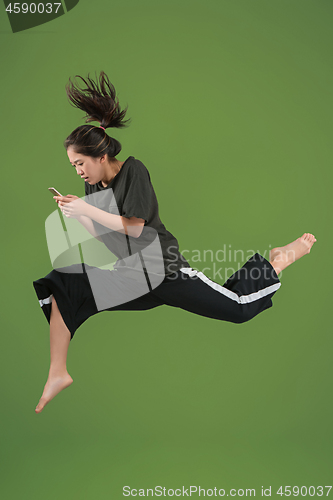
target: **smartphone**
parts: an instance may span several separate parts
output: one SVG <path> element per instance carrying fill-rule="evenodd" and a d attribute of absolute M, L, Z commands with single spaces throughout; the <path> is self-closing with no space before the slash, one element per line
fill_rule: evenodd
<path fill-rule="evenodd" d="M 57 196 L 62 196 L 54 187 L 50 187 L 48 189 L 51 191 L 49 192 L 53 192 L 51 193 Z"/>

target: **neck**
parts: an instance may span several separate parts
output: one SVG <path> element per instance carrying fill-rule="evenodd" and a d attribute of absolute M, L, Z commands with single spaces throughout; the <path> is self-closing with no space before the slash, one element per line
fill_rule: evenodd
<path fill-rule="evenodd" d="M 106 187 L 119 172 L 121 168 L 122 164 L 122 162 L 117 161 L 119 160 L 113 160 L 115 161 L 110 161 L 106 167 L 106 171 L 104 177 L 100 181 L 103 187 Z"/>

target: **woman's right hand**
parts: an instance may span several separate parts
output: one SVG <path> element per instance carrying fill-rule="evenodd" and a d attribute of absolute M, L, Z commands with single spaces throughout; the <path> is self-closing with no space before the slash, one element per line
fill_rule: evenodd
<path fill-rule="evenodd" d="M 62 212 L 66 217 L 73 218 L 78 218 L 85 214 L 85 211 L 89 206 L 86 202 L 75 195 L 70 195 L 65 196 L 54 196 L 54 198 L 58 203 L 58 205 Z"/>

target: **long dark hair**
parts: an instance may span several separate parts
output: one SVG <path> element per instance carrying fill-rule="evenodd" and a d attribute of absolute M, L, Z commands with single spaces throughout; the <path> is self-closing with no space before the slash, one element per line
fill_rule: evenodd
<path fill-rule="evenodd" d="M 86 86 L 86 88 L 81 88 L 75 85 L 70 79 L 66 86 L 66 90 L 67 96 L 72 105 L 82 110 L 86 113 L 85 119 L 86 123 L 93 121 L 100 122 L 100 126 L 106 129 L 111 127 L 120 128 L 128 126 L 130 119 L 124 120 L 125 115 L 128 107 L 121 111 L 114 87 L 105 73 L 102 70 L 99 77 L 99 82 L 94 82 L 89 76 L 85 79 L 77 74 L 74 78 L 80 78 Z M 64 141 L 64 145 L 67 151 L 69 146 L 73 146 L 77 153 L 96 158 L 106 154 L 111 158 L 118 155 L 122 147 L 119 141 L 111 137 L 101 127 L 90 125 L 83 125 L 76 128 Z"/>

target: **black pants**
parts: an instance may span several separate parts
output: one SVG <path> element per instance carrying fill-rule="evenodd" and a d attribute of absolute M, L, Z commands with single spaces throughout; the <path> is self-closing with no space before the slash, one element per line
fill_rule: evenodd
<path fill-rule="evenodd" d="M 127 302 L 102 309 L 107 311 L 126 310 L 147 310 L 164 304 L 180 308 L 193 313 L 215 319 L 238 323 L 242 323 L 251 319 L 264 310 L 272 306 L 272 297 L 281 285 L 280 281 L 272 265 L 257 252 L 235 273 L 222 285 L 211 280 L 201 272 L 190 268 L 184 268 L 167 277 L 153 290 Z M 82 264 L 69 266 L 66 273 L 53 270 L 45 277 L 33 282 L 35 290 L 46 319 L 50 322 L 52 296 L 54 296 L 63 319 L 71 334 L 71 340 L 79 326 L 91 316 L 101 311 L 96 305 L 87 274 L 82 272 Z M 102 282 L 105 277 L 105 304 L 119 302 L 122 291 L 122 287 L 131 286 L 117 271 L 97 270 Z M 99 269 L 89 265 L 83 264 L 88 271 Z M 112 295 L 117 302 L 112 302 Z"/>

